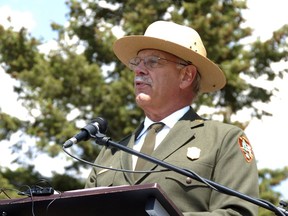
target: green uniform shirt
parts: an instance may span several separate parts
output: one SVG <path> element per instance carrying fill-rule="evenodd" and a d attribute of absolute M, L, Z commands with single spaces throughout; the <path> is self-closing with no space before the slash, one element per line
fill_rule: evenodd
<path fill-rule="evenodd" d="M 213 121 L 203 121 L 191 108 L 175 125 L 153 153 L 152 156 L 181 168 L 190 170 L 202 177 L 234 190 L 255 198 L 259 197 L 258 178 L 258 172 L 255 159 L 250 144 L 243 131 L 237 127 L 219 122 Z M 200 182 L 172 171 L 156 173 L 147 173 L 138 179 L 134 179 L 134 174 L 125 172 L 113 171 L 107 169 L 93 168 L 86 182 L 86 188 L 90 187 L 109 186 L 130 185 L 150 183 L 158 183 L 168 196 L 183 213 L 184 215 L 197 216 L 229 216 L 235 215 L 253 216 L 258 216 L 258 206 L 249 202 L 236 197 L 223 194 L 212 189 Z M 107 147 L 103 147 L 95 162 L 103 166 L 121 169 L 132 170 L 132 155 L 118 149 Z M 132 135 L 125 138 L 120 143 L 129 147 L 133 147 L 136 134 L 141 130 L 141 126 Z M 159 170 L 164 168 L 148 162 L 144 170 Z"/>

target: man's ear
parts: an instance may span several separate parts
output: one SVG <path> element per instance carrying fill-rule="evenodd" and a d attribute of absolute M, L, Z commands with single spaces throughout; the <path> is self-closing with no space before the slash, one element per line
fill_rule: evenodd
<path fill-rule="evenodd" d="M 193 65 L 189 65 L 184 67 L 183 67 L 180 72 L 181 79 L 180 88 L 182 88 L 183 89 L 189 87 L 187 86 L 191 86 L 196 76 L 197 72 L 197 71 L 196 67 Z"/>

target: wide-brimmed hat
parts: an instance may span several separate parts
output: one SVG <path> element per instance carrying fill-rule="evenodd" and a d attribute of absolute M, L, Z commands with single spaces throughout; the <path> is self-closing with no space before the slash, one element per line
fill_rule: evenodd
<path fill-rule="evenodd" d="M 193 29 L 189 27 L 166 21 L 156 21 L 148 26 L 144 35 L 137 35 L 125 36 L 115 41 L 113 48 L 115 54 L 119 59 L 123 63 L 127 66 L 129 66 L 129 60 L 134 57 L 136 57 L 139 51 L 145 49 L 155 49 L 164 51 L 172 54 L 184 60 L 192 63 L 197 69 L 201 77 L 201 92 L 212 92 L 220 89 L 225 86 L 226 81 L 225 77 L 221 69 L 207 57 L 206 50 L 198 33 Z"/>

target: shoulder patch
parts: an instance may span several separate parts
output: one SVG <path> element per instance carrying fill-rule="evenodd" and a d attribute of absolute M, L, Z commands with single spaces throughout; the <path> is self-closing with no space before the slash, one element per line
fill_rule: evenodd
<path fill-rule="evenodd" d="M 252 147 L 248 139 L 244 136 L 240 136 L 238 139 L 239 146 L 242 152 L 244 157 L 247 162 L 251 162 L 254 158 L 254 155 Z"/>

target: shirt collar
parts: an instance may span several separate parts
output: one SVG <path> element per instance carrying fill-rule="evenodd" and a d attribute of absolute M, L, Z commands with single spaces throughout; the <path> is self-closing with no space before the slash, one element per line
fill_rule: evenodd
<path fill-rule="evenodd" d="M 187 107 L 184 107 L 171 114 L 165 118 L 160 121 L 161 122 L 165 124 L 165 127 L 168 127 L 170 129 L 174 126 L 179 119 L 190 109 L 190 106 L 185 106 Z M 141 133 L 141 134 L 146 131 L 151 124 L 155 123 L 157 123 L 153 121 L 146 116 L 144 120 L 144 127 Z"/>

